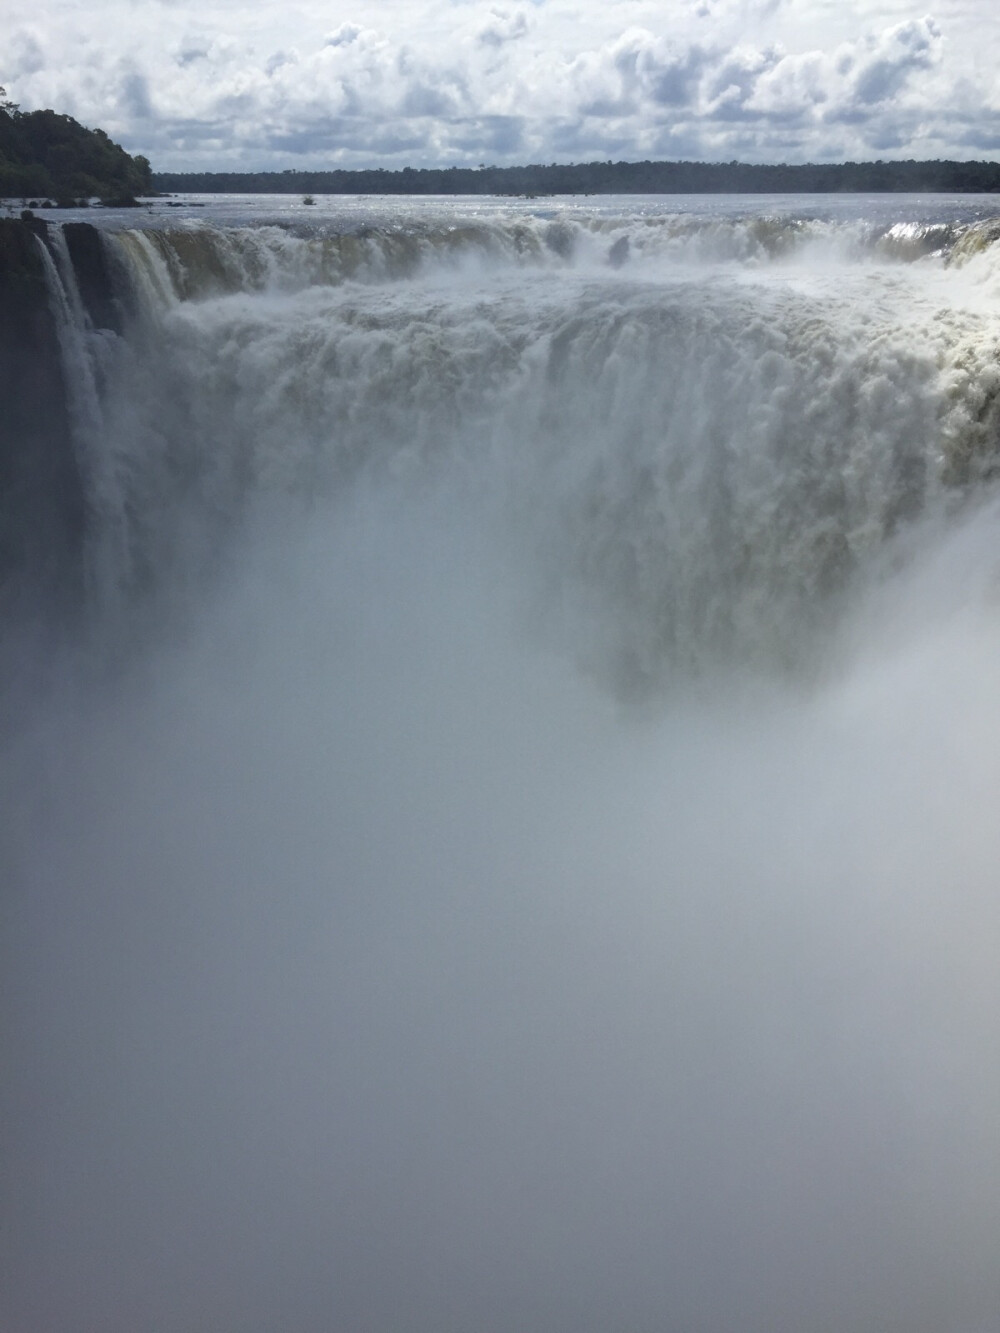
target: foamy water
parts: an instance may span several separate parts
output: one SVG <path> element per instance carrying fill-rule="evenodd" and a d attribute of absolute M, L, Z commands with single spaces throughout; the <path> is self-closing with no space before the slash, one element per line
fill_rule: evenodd
<path fill-rule="evenodd" d="M 991 224 L 970 208 L 913 205 L 680 209 L 617 201 L 596 205 L 334 204 L 290 225 L 274 213 L 109 231 L 125 333 L 92 328 L 65 263 L 50 270 L 77 410 L 75 443 L 89 489 L 84 616 L 12 682 L 0 788 L 5 999 L 1 1308 L 11 1330 L 412 1330 L 704 1330 L 708 1333 L 985 1333 L 1000 1307 L 997 1003 L 1000 723 L 995 399 L 999 340 Z"/>

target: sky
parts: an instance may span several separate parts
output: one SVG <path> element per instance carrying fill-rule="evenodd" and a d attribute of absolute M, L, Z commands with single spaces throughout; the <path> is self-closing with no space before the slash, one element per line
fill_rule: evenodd
<path fill-rule="evenodd" d="M 1000 26 L 987 0 L 939 0 L 927 14 L 902 3 L 826 0 L 373 0 L 298 0 L 89 0 L 0 0 L 0 82 L 25 110 L 51 106 L 108 132 L 132 153 L 144 153 L 159 170 L 272 170 L 350 166 L 432 166 L 649 159 L 785 162 L 918 158 L 996 159 L 1000 153 Z"/>

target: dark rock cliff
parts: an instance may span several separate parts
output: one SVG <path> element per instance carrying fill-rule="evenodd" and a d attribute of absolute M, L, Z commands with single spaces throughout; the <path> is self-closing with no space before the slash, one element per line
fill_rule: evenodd
<path fill-rule="evenodd" d="M 31 601 L 42 594 L 78 598 L 81 588 L 86 504 L 83 481 L 73 447 L 69 404 L 56 324 L 50 302 L 41 243 L 46 244 L 47 225 L 36 219 L 0 219 L 0 609 L 32 610 Z"/>
<path fill-rule="evenodd" d="M 89 319 L 95 328 L 110 329 L 117 333 L 122 333 L 121 308 L 114 294 L 114 284 L 100 232 L 92 224 L 75 222 L 63 224 L 62 230 L 73 267 L 79 293 Z"/>

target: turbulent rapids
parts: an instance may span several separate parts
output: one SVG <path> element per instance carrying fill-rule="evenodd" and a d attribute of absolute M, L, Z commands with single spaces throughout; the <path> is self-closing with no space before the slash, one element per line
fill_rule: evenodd
<path fill-rule="evenodd" d="M 314 505 L 391 474 L 397 489 L 447 478 L 477 492 L 454 503 L 489 508 L 533 550 L 539 597 L 578 612 L 592 667 L 638 685 L 715 664 L 814 662 L 845 598 L 871 575 L 888 539 L 914 517 L 944 511 L 997 466 L 1000 325 L 989 308 L 995 223 L 827 224 L 790 218 L 568 217 L 356 225 L 303 236 L 275 226 L 109 232 L 81 278 L 59 228 L 49 230 L 46 259 L 71 412 L 72 445 L 87 514 L 81 559 L 89 598 L 104 605 L 194 576 L 222 552 L 235 524 L 273 497 Z"/>
<path fill-rule="evenodd" d="M 566 1333 L 985 1333 L 1000 1306 L 994 1242 L 1000 1222 L 997 832 L 1000 460 L 1000 220 L 969 202 L 830 202 L 825 212 L 795 199 L 751 215 L 738 203 L 341 201 L 282 214 L 273 201 L 86 224 L 7 223 L 3 393 L 9 408 L 0 466 L 0 683 L 8 709 L 0 736 L 0 924 L 9 997 L 3 1048 L 0 1322 L 15 1333 L 62 1329 L 378 1333 L 550 1330 Z"/>

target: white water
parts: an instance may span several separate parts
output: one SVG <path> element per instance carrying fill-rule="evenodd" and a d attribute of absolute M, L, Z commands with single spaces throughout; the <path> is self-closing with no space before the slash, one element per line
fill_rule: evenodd
<path fill-rule="evenodd" d="M 104 448 L 94 475 L 90 629 L 48 663 L 5 740 L 1 798 L 5 1002 L 0 1310 L 10 1330 L 413 1330 L 703 1330 L 707 1333 L 985 1333 L 1000 1306 L 995 1254 L 1000 1214 L 998 1002 L 1000 728 L 997 505 L 988 483 L 997 333 L 989 250 L 962 267 L 931 257 L 907 265 L 829 245 L 775 263 L 661 254 L 611 270 L 604 250 L 426 254 L 405 271 L 316 272 L 317 242 L 270 232 L 175 248 L 125 237 L 142 302 L 114 368 L 102 336 Z M 236 261 L 265 245 L 275 267 Z"/>

